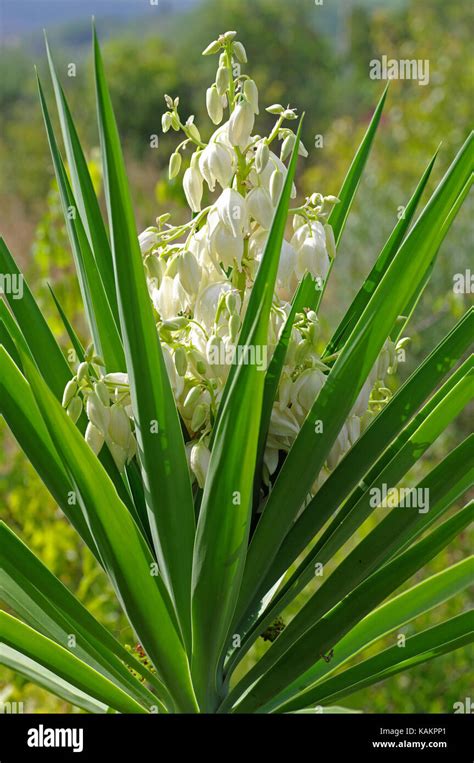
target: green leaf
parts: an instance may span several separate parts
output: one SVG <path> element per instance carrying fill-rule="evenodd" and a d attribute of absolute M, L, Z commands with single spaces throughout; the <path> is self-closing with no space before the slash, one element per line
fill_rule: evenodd
<path fill-rule="evenodd" d="M 41 84 L 38 77 L 37 82 L 41 106 L 59 190 L 66 225 L 74 258 L 82 296 L 90 328 L 94 341 L 96 352 L 103 357 L 108 372 L 123 371 L 125 364 L 122 343 L 101 277 L 89 243 L 77 205 L 73 195 L 55 137 Z"/>
<path fill-rule="evenodd" d="M 227 382 L 228 393 L 221 405 L 198 521 L 193 566 L 193 598 L 192 603 L 193 625 L 193 677 L 202 709 L 212 709 L 217 701 L 217 670 L 233 615 L 241 581 L 249 533 L 254 477 L 265 375 L 255 362 L 235 364 L 232 379 Z M 238 344 L 249 352 L 267 345 L 268 325 L 290 195 L 296 165 L 301 122 L 284 185 L 246 312 Z"/>
<path fill-rule="evenodd" d="M 15 299 L 13 294 L 7 293 L 6 297 L 30 352 L 48 385 L 58 399 L 62 399 L 64 388 L 71 377 L 71 372 L 58 344 L 44 318 L 28 286 L 25 278 L 16 265 L 11 254 L 2 238 L 0 238 L 0 272 L 22 279 L 23 287 L 23 294 L 22 299 Z"/>
<path fill-rule="evenodd" d="M 426 491 L 432 501 L 428 513 L 418 514 L 408 511 L 401 514 L 395 509 L 350 553 L 287 627 L 272 650 L 264 655 L 252 672 L 258 674 L 275 661 L 284 648 L 308 628 L 308 616 L 314 623 L 320 617 L 355 585 L 366 577 L 380 563 L 384 562 L 392 555 L 401 551 L 423 530 L 430 526 L 473 481 L 473 449 L 474 435 L 454 451 L 417 486 L 417 491 Z M 371 496 L 371 490 L 367 489 L 346 520 L 328 538 L 324 536 L 300 566 L 253 629 L 253 635 L 261 633 L 276 616 L 314 577 L 316 563 L 324 565 L 328 562 L 374 509 Z M 382 485 L 395 485 L 399 480 L 391 480 L 388 474 L 378 482 Z M 243 645 L 245 652 L 248 648 L 249 634 Z M 245 680 L 251 681 L 251 674 Z"/>
<path fill-rule="evenodd" d="M 110 226 L 113 259 L 121 325 L 135 421 L 138 446 L 150 526 L 161 573 L 174 602 L 186 644 L 190 648 L 190 598 L 192 554 L 195 531 L 195 519 L 190 479 L 181 428 L 153 316 L 133 215 L 129 190 L 117 127 L 107 86 L 98 42 L 94 31 L 95 69 L 100 136 L 105 186 Z"/>
<path fill-rule="evenodd" d="M 399 219 L 368 276 L 341 321 L 326 349 L 323 357 L 331 355 L 339 349 L 343 343 L 345 338 L 349 335 L 367 305 L 372 294 L 392 261 L 409 228 L 437 157 L 437 151 L 422 176 L 414 193 L 403 212 L 403 216 Z"/>
<path fill-rule="evenodd" d="M 470 523 L 472 516 L 472 506 L 466 506 L 420 541 L 369 576 L 312 627 L 308 629 L 278 661 L 251 689 L 237 708 L 237 712 L 253 712 L 262 706 L 308 669 L 316 660 L 329 652 L 350 629 L 375 607 L 441 551 Z M 270 652 L 280 639 L 277 640 L 266 654 Z M 239 684 L 234 691 L 238 694 Z"/>
<path fill-rule="evenodd" d="M 305 308 L 314 308 L 316 302 L 317 284 L 311 275 L 307 273 L 300 283 L 293 299 L 291 308 L 278 340 L 266 373 L 261 412 L 257 457 L 257 466 L 255 470 L 255 492 L 259 491 L 260 487 L 264 453 L 270 422 L 271 414 L 287 352 L 296 315 Z"/>
<path fill-rule="evenodd" d="M 474 329 L 474 312 L 471 308 L 398 390 L 386 406 L 341 461 L 296 522 L 280 548 L 278 556 L 267 578 L 271 581 L 276 580 L 283 571 L 288 568 L 372 466 L 375 475 L 380 472 L 383 465 L 387 463 L 388 454 L 395 455 L 399 445 L 403 444 L 442 397 L 442 393 L 438 393 L 413 421 L 412 417 L 423 401 L 435 388 L 469 347 Z M 402 437 L 396 439 L 380 457 L 380 442 L 388 443 L 403 430 Z M 459 371 L 451 377 L 450 383 L 456 382 L 464 373 Z"/>
<path fill-rule="evenodd" d="M 337 245 L 341 238 L 343 230 L 357 190 L 365 165 L 369 155 L 380 120 L 388 90 L 388 84 L 387 84 L 376 108 L 368 128 L 356 153 L 344 181 L 338 196 L 340 203 L 336 205 L 332 211 L 328 222 L 332 227 Z"/>
<path fill-rule="evenodd" d="M 25 677 L 28 681 L 32 682 L 73 705 L 91 713 L 104 713 L 108 711 L 108 706 L 80 690 L 73 685 L 39 663 L 4 643 L 0 643 L 0 664 Z"/>
<path fill-rule="evenodd" d="M 277 712 L 293 712 L 304 703 L 305 707 L 308 701 L 318 703 L 336 701 L 364 688 L 386 679 L 402 671 L 406 671 L 418 665 L 473 642 L 474 638 L 474 613 L 470 611 L 461 614 L 433 627 L 407 638 L 403 649 L 395 645 L 345 671 L 339 675 L 320 684 L 312 690 L 283 705 Z"/>
<path fill-rule="evenodd" d="M 71 500 L 73 493 L 73 486 L 61 462 L 35 400 L 28 383 L 6 351 L 4 347 L 0 347 L 0 411 L 26 456 L 64 513 L 97 558 L 98 553 L 86 521 Z"/>
<path fill-rule="evenodd" d="M 417 496 L 428 496 L 429 506 L 420 511 L 398 506 L 391 511 L 344 559 L 298 613 L 270 649 L 243 680 L 248 686 L 254 676 L 268 669 L 292 643 L 317 622 L 333 606 L 379 566 L 386 563 L 394 554 L 399 553 L 423 532 L 467 490 L 472 483 L 474 472 L 473 436 L 468 438 L 425 478 L 416 486 Z M 315 563 L 325 565 L 374 509 L 377 504 L 377 494 L 368 489 L 354 508 L 346 523 L 338 528 L 326 543 L 322 542 L 303 564 L 303 575 L 299 574 L 282 592 L 275 607 L 278 613 L 315 576 Z M 397 484 L 398 479 L 390 480 L 388 473 L 373 484 L 378 488 Z M 270 610 L 265 616 L 265 623 L 271 618 Z"/>
<path fill-rule="evenodd" d="M 70 340 L 79 362 L 83 362 L 85 358 L 85 351 L 74 329 L 68 319 L 50 284 L 47 284 L 62 322 Z"/>
<path fill-rule="evenodd" d="M 442 225 L 440 226 L 438 235 L 439 245 L 434 256 L 420 288 L 404 307 L 402 312 L 406 319 L 395 324 L 391 333 L 391 338 L 396 342 L 404 332 L 418 303 L 422 296 L 434 269 L 439 248 L 462 205 L 473 183 L 474 175 L 472 172 L 458 195 Z"/>
<path fill-rule="evenodd" d="M 21 360 L 18 352 L 17 347 L 21 347 L 23 351 L 27 353 L 33 359 L 32 354 L 28 346 L 21 330 L 13 315 L 4 301 L 0 301 L 0 319 L 2 324 L 4 337 L 6 341 L 1 343 L 7 348 L 9 353 L 14 359 L 20 369 L 21 367 Z M 13 348 L 11 354 L 9 348 Z"/>
<path fill-rule="evenodd" d="M 160 576 L 153 574 L 154 561 L 147 544 L 125 505 L 120 499 L 110 478 L 65 411 L 53 396 L 29 359 L 23 355 L 22 360 L 31 388 L 52 440 L 73 484 L 77 502 L 91 530 L 105 568 L 120 600 L 142 644 L 179 709 L 192 712 L 196 707 L 185 650 L 177 630 L 177 625 L 167 591 Z"/>
<path fill-rule="evenodd" d="M 332 368 L 279 473 L 250 545 L 237 613 L 236 620 L 240 620 L 251 603 L 256 591 L 267 572 L 305 499 L 356 399 L 403 305 L 416 291 L 439 244 L 436 228 L 436 219 L 445 218 L 471 170 L 474 142 L 471 136 L 462 148 L 387 270 Z M 323 422 L 323 434 L 316 426 L 317 422 Z"/>
<path fill-rule="evenodd" d="M 82 691 L 108 706 L 125 713 L 143 713 L 147 711 L 117 686 L 70 652 L 5 612 L 0 611 L 0 645 L 5 644 L 33 660 Z M 0 662 L 3 659 L 0 653 Z"/>
<path fill-rule="evenodd" d="M 336 541 L 335 549 L 344 543 L 368 515 L 367 498 L 370 490 L 381 482 L 390 485 L 395 485 L 433 442 L 469 400 L 472 377 L 473 359 L 471 356 L 459 367 L 384 452 L 350 496 L 337 516 L 277 597 L 281 599 L 290 588 L 296 593 L 294 583 L 298 580 L 296 588 L 300 590 L 313 577 L 312 568 L 320 550 L 326 543 Z M 276 561 L 263 587 L 271 585 L 290 565 L 314 535 L 315 519 L 322 526 L 329 516 L 324 509 L 318 518 L 316 511 L 319 506 L 334 506 L 332 495 L 326 489 L 318 499 L 318 493 L 309 505 L 283 543 Z M 305 534 L 305 541 L 301 541 L 301 532 L 305 527 L 314 529 L 312 533 L 308 530 Z M 344 476 L 338 472 L 338 466 L 333 475 L 336 481 Z M 361 512 L 363 506 L 367 507 Z"/>
<path fill-rule="evenodd" d="M 286 689 L 279 697 L 275 697 L 267 707 L 267 711 L 277 708 L 298 694 L 298 706 L 302 706 L 300 699 L 303 688 L 307 703 L 313 703 L 313 687 L 319 692 L 319 685 L 340 667 L 359 653 L 363 649 L 396 629 L 400 628 L 419 616 L 438 606 L 470 586 L 472 582 L 474 558 L 470 557 L 436 574 L 398 595 L 371 612 L 352 629 L 338 644 L 334 655 L 329 663 L 320 660 L 293 684 Z"/>
<path fill-rule="evenodd" d="M 119 317 L 117 300 L 115 288 L 112 256 L 106 230 L 87 164 L 71 114 L 62 88 L 57 75 L 47 40 L 45 34 L 45 41 L 48 60 L 66 153 L 74 195 L 78 205 L 80 216 L 85 228 L 88 237 L 116 324 L 119 325 Z"/>
<path fill-rule="evenodd" d="M 153 705 L 159 705 L 159 700 L 136 679 L 124 665 L 128 665 L 154 685 L 158 692 L 158 696 L 168 702 L 169 696 L 164 686 L 131 655 L 87 610 L 74 596 L 41 562 L 4 523 L 0 521 L 0 599 L 28 624 L 67 649 L 70 635 L 75 635 L 74 654 L 118 685 L 138 702 L 150 710 Z"/>

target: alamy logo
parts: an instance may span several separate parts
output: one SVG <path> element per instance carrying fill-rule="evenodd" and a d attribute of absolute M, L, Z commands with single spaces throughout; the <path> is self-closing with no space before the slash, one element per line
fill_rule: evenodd
<path fill-rule="evenodd" d="M 369 75 L 372 80 L 413 80 L 418 81 L 418 85 L 425 86 L 429 84 L 429 60 L 388 59 L 387 55 L 383 55 L 381 59 L 372 59 L 369 63 Z"/>
<path fill-rule="evenodd" d="M 62 748 L 72 748 L 73 752 L 83 752 L 83 729 L 71 728 L 46 728 L 41 724 L 36 728 L 29 728 L 27 741 L 28 747 L 46 747 L 51 748 L 55 747 Z"/>
<path fill-rule="evenodd" d="M 388 487 L 384 482 L 381 487 L 371 488 L 369 492 L 370 498 L 369 504 L 372 508 L 381 507 L 386 508 L 405 507 L 418 509 L 418 513 L 423 514 L 428 512 L 429 508 L 429 488 L 402 488 Z"/>
<path fill-rule="evenodd" d="M 23 298 L 23 278 L 22 274 L 14 273 L 15 274 L 5 273 L 0 273 L 0 294 L 11 295 L 13 299 L 18 300 Z"/>
<path fill-rule="evenodd" d="M 207 356 L 209 364 L 222 366 L 231 365 L 255 365 L 259 371 L 265 371 L 267 368 L 267 347 L 264 345 L 245 345 L 243 346 L 225 345 L 221 343 L 218 345 L 214 345 L 208 348 Z"/>

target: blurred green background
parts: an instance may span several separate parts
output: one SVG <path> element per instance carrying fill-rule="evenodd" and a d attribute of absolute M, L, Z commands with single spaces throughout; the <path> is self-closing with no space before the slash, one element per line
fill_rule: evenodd
<path fill-rule="evenodd" d="M 160 134 L 164 92 L 180 97 L 184 116 L 193 113 L 204 137 L 212 131 L 204 109 L 204 91 L 213 81 L 215 58 L 201 58 L 201 50 L 222 31 L 236 29 L 250 59 L 245 71 L 256 79 L 263 105 L 280 102 L 306 112 L 303 139 L 311 155 L 299 166 L 299 193 L 336 194 L 385 83 L 369 79 L 369 60 L 382 57 L 429 59 L 430 83 L 425 88 L 412 81 L 392 81 L 381 126 L 342 244 L 323 306 L 323 330 L 329 335 L 366 275 L 439 143 L 443 143 L 427 190 L 432 191 L 464 139 L 472 122 L 473 62 L 469 41 L 474 26 L 471 0 L 325 0 L 321 6 L 310 0 L 161 0 L 155 7 L 147 0 L 84 0 L 80 5 L 58 0 L 0 0 L 3 16 L 0 61 L 0 230 L 24 271 L 52 327 L 60 337 L 63 333 L 46 285 L 51 281 L 78 333 L 86 340 L 81 306 L 36 94 L 34 64 L 46 84 L 47 76 L 41 29 L 46 28 L 88 156 L 98 192 L 101 185 L 90 50 L 90 16 L 95 14 L 104 49 L 107 74 L 126 155 L 139 230 L 152 223 L 157 215 L 172 208 L 177 219 L 185 214 L 180 181 L 167 181 L 167 159 L 176 141 L 175 133 Z M 0 420 L 0 515 L 108 627 L 126 643 L 134 645 L 133 637 L 100 570 L 63 517 Z M 473 239 L 472 198 L 466 202 L 441 249 L 432 282 L 422 298 L 408 332 L 412 339 L 406 363 L 400 365 L 394 384 L 395 389 L 466 309 L 469 295 L 453 295 L 452 276 L 468 268 Z M 342 704 L 368 712 L 452 712 L 453 703 L 470 696 L 472 650 L 465 648 L 350 697 Z M 28 712 L 75 712 L 72 707 L 0 667 L 0 700 L 23 701 Z M 468 411 L 439 439 L 412 473 L 415 481 L 468 433 Z M 470 606 L 467 594 L 456 598 L 402 630 L 410 634 Z M 467 532 L 425 570 L 423 577 L 465 557 L 471 545 Z M 395 641 L 394 634 L 362 653 L 362 658 Z M 271 125 L 271 117 L 261 112 L 258 128 L 262 135 Z M 371 529 L 372 518 L 344 552 Z M 159 148 L 150 150 L 151 134 L 159 134 Z M 315 135 L 323 135 L 323 148 L 315 148 Z M 257 651 L 267 648 L 260 639 Z"/>

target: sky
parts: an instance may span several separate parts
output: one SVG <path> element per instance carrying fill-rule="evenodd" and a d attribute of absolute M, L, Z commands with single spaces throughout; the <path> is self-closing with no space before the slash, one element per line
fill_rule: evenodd
<path fill-rule="evenodd" d="M 25 34 L 39 30 L 46 26 L 51 28 L 55 25 L 79 20 L 90 19 L 93 15 L 97 18 L 106 17 L 126 20 L 133 17 L 151 15 L 157 12 L 184 10 L 199 0 L 0 0 L 0 41 L 5 42 L 11 42 Z"/>

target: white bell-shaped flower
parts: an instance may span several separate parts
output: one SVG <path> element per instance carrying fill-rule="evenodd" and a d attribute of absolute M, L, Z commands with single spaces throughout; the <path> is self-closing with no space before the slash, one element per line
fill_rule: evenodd
<path fill-rule="evenodd" d="M 325 383 L 326 377 L 324 373 L 318 369 L 305 369 L 294 382 L 291 391 L 290 398 L 293 404 L 300 404 L 307 413 L 312 407 L 318 395 Z"/>
<path fill-rule="evenodd" d="M 184 289 L 189 295 L 196 296 L 198 292 L 202 274 L 202 270 L 195 256 L 189 250 L 185 250 L 179 257 L 178 262 L 178 275 L 180 283 Z"/>
<path fill-rule="evenodd" d="M 201 203 L 203 192 L 203 182 L 201 174 L 196 166 L 191 166 L 185 170 L 183 178 L 183 188 L 187 202 L 192 211 L 196 213 L 201 210 Z"/>
<path fill-rule="evenodd" d="M 140 248 L 142 254 L 146 254 L 152 247 L 156 245 L 157 241 L 157 233 L 156 229 L 152 228 L 146 228 L 138 237 Z"/>
<path fill-rule="evenodd" d="M 244 249 L 244 240 L 242 235 L 235 236 L 229 230 L 227 226 L 220 222 L 215 228 L 211 236 L 210 241 L 211 252 L 216 258 L 220 262 L 226 267 L 232 267 L 236 261 L 240 270 Z"/>
<path fill-rule="evenodd" d="M 246 198 L 247 209 L 249 216 L 257 221 L 261 227 L 268 231 L 272 224 L 274 210 L 269 192 L 263 187 L 259 186 L 252 189 Z"/>
<path fill-rule="evenodd" d="M 217 142 L 210 142 L 202 152 L 199 157 L 199 168 L 211 191 L 215 191 L 215 184 L 216 180 L 224 190 L 230 183 L 234 172 L 232 155 L 229 150 L 224 144 Z"/>
<path fill-rule="evenodd" d="M 247 147 L 250 141 L 250 136 L 254 127 L 255 115 L 254 109 L 251 103 L 247 99 L 242 99 L 236 106 L 230 117 L 229 122 L 228 134 L 230 142 L 233 146 L 238 147 L 243 150 Z"/>
<path fill-rule="evenodd" d="M 277 293 L 280 298 L 286 300 L 291 300 L 298 285 L 298 279 L 296 274 L 297 264 L 297 253 L 293 246 L 285 240 L 283 240 L 280 256 L 279 265 L 277 275 Z"/>
<path fill-rule="evenodd" d="M 297 252 L 297 274 L 299 278 L 302 278 L 305 272 L 309 272 L 315 277 L 319 277 L 323 280 L 325 280 L 329 271 L 330 261 L 327 251 L 326 244 L 326 238 L 324 228 L 322 224 L 318 222 L 312 222 L 298 228 L 293 235 L 291 242 Z"/>
<path fill-rule="evenodd" d="M 215 84 L 206 90 L 206 105 L 209 116 L 213 123 L 217 125 L 221 122 L 223 115 L 223 109 L 222 98 L 217 89 Z"/>
<path fill-rule="evenodd" d="M 167 320 L 172 318 L 184 310 L 188 302 L 188 298 L 178 278 L 172 278 L 169 276 L 164 276 L 159 288 L 153 290 L 152 295 L 153 303 L 162 320 Z"/>
<path fill-rule="evenodd" d="M 217 309 L 222 295 L 232 290 L 231 284 L 227 281 L 221 281 L 210 284 L 200 291 L 195 304 L 194 315 L 196 321 L 206 328 L 209 334 L 212 332 L 215 322 Z"/>
<path fill-rule="evenodd" d="M 226 188 L 218 198 L 215 205 L 220 221 L 227 226 L 234 236 L 241 236 L 246 233 L 248 225 L 248 216 L 245 199 L 239 192 L 231 188 Z"/>
<path fill-rule="evenodd" d="M 199 487 L 203 489 L 210 462 L 210 449 L 201 441 L 192 446 L 190 456 L 190 462 L 191 468 L 197 480 Z"/>

